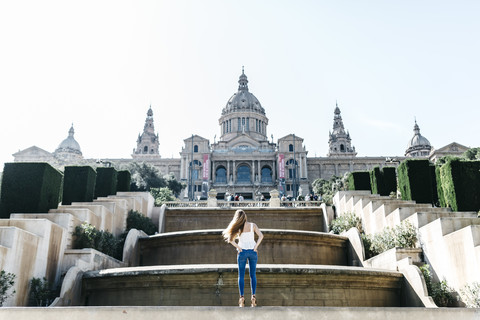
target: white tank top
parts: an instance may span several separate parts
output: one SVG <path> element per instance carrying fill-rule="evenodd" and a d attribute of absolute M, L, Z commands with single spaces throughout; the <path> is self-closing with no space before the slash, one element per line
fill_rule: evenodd
<path fill-rule="evenodd" d="M 238 245 L 243 249 L 247 250 L 254 249 L 256 244 L 254 237 L 253 223 L 250 223 L 250 229 L 252 229 L 248 232 L 242 232 L 241 236 L 240 234 Z"/>

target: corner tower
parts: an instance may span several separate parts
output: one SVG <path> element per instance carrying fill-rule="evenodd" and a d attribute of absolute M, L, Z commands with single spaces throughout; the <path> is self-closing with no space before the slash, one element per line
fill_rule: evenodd
<path fill-rule="evenodd" d="M 138 136 L 137 141 L 137 148 L 133 150 L 132 158 L 156 157 L 160 157 L 159 150 L 159 143 L 158 134 L 155 134 L 153 115 L 151 105 L 147 113 L 147 117 L 145 121 L 144 129 L 142 134 Z"/>
<path fill-rule="evenodd" d="M 336 107 L 334 113 L 334 117 L 333 132 L 329 132 L 329 150 L 328 157 L 352 157 L 356 156 L 355 147 L 351 146 L 351 139 L 348 131 L 346 132 L 344 128 L 343 121 L 341 116 L 341 112 L 338 106 L 338 103 L 336 103 Z"/>

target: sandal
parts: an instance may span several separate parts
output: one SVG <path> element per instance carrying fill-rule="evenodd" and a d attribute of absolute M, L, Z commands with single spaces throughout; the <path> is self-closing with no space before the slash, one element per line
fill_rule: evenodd
<path fill-rule="evenodd" d="M 245 303 L 245 299 L 242 295 L 239 299 L 239 303 L 238 301 L 239 307 L 244 307 Z"/>
<path fill-rule="evenodd" d="M 256 307 L 257 305 L 257 303 L 255 295 L 252 295 L 251 302 L 251 307 Z"/>

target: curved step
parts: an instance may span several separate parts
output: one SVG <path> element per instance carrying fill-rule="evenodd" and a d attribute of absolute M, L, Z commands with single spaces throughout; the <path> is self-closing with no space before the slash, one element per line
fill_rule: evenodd
<path fill-rule="evenodd" d="M 326 230 L 323 216 L 323 210 L 319 207 L 295 207 L 265 208 L 254 207 L 250 208 L 240 208 L 246 212 L 249 221 L 254 222 L 261 228 L 314 231 L 322 231 Z M 169 232 L 193 230 L 216 229 L 226 228 L 233 217 L 236 208 L 229 209 L 217 208 L 183 208 L 167 208 L 160 222 L 160 228 L 161 232 Z"/>
<path fill-rule="evenodd" d="M 147 238 L 141 238 L 139 242 L 140 250 L 140 265 L 144 266 L 153 265 L 208 264 L 213 262 L 218 264 L 231 263 L 236 263 L 236 249 L 224 241 L 221 234 L 222 230 L 205 230 L 174 232 L 154 235 Z M 259 249 L 259 263 L 274 264 L 287 264 L 291 263 L 300 264 L 347 265 L 347 250 L 348 238 L 341 236 L 327 233 L 307 231 L 263 229 L 264 238 Z"/>
<path fill-rule="evenodd" d="M 82 300 L 85 306 L 145 305 L 168 306 L 235 306 L 238 300 L 237 265 L 228 264 L 226 265 L 204 265 L 158 266 L 111 269 L 84 273 L 82 290 Z M 260 306 L 344 306 L 367 307 L 393 307 L 401 305 L 403 275 L 398 272 L 374 269 L 317 265 L 267 265 L 259 264 L 257 268 L 257 298 Z M 246 274 L 245 296 L 248 298 L 250 294 L 249 278 Z"/>

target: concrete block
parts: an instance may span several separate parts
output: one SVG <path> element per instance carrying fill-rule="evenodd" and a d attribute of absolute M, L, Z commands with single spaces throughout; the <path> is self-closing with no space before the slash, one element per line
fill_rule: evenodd
<path fill-rule="evenodd" d="M 5 301 L 4 306 L 25 306 L 28 301 L 28 290 L 29 282 L 35 275 L 35 268 L 39 242 L 41 241 L 39 236 L 27 231 L 11 226 L 2 226 L 0 229 L 0 246 L 8 248 L 8 250 L 3 249 L 1 252 L 6 255 L 1 258 L 4 270 L 15 274 L 15 284 L 13 288 L 16 292 L 14 296 L 9 298 Z M 1 221 L 9 221 L 7 219 Z"/>

